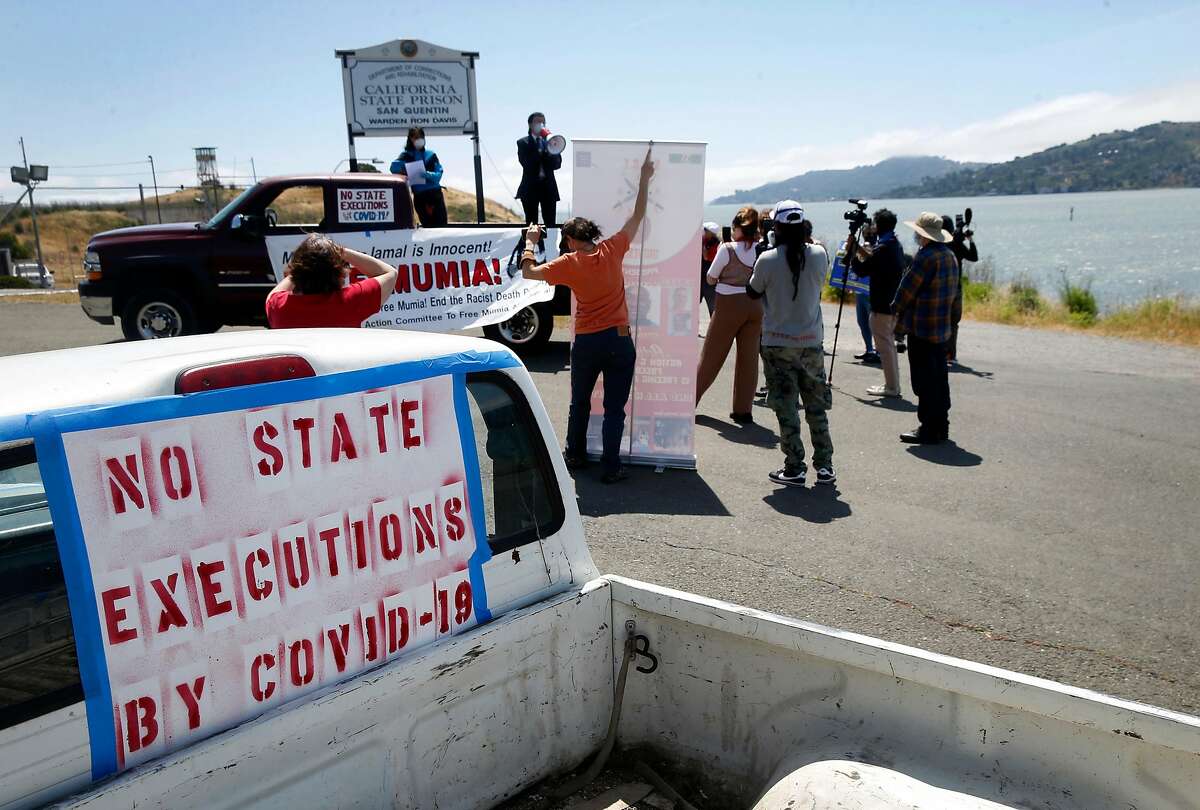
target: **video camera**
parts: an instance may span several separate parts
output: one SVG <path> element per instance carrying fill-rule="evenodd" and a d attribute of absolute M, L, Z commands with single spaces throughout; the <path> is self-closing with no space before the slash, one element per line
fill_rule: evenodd
<path fill-rule="evenodd" d="M 869 203 L 865 200 L 852 198 L 847 201 L 856 207 L 843 213 L 843 217 L 849 224 L 849 229 L 852 236 L 865 225 L 870 219 L 866 211 Z"/>
<path fill-rule="evenodd" d="M 955 214 L 955 231 L 954 235 L 960 239 L 969 238 L 973 236 L 973 230 L 969 229 L 972 219 L 973 214 L 972 209 L 968 207 L 963 214 Z"/>

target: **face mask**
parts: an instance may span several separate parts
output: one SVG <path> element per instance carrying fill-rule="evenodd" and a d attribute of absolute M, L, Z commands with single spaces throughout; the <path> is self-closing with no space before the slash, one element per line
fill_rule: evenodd
<path fill-rule="evenodd" d="M 425 141 L 423 138 L 419 138 L 413 141 L 413 145 L 414 149 L 420 150 L 424 149 L 425 145 Z"/>

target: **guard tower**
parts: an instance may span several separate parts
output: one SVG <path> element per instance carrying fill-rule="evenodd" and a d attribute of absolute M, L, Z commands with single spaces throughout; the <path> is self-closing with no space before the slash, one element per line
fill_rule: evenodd
<path fill-rule="evenodd" d="M 194 149 L 196 161 L 196 174 L 207 216 L 211 217 L 221 208 L 220 199 L 220 182 L 216 158 L 216 147 L 198 147 Z"/>

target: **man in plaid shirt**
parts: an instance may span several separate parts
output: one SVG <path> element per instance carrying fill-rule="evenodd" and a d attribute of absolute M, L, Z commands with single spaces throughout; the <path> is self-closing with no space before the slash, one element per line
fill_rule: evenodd
<path fill-rule="evenodd" d="M 900 435 L 902 442 L 918 444 L 936 444 L 948 439 L 948 412 L 951 406 L 946 357 L 946 349 L 956 317 L 961 314 L 961 300 L 958 296 L 959 279 L 957 262 L 949 244 L 954 237 L 942 227 L 942 216 L 924 211 L 916 220 L 903 223 L 915 231 L 919 249 L 898 287 L 893 306 L 902 330 L 908 334 L 912 391 L 917 395 L 919 428 Z"/>

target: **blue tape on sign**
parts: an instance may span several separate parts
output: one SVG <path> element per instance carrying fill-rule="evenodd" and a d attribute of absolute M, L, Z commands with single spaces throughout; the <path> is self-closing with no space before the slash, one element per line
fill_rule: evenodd
<path fill-rule="evenodd" d="M 85 699 L 92 764 L 92 779 L 100 779 L 117 771 L 116 735 L 108 673 L 90 566 L 61 433 L 46 431 L 35 436 L 35 445 L 44 488 L 48 499 L 68 597 L 79 671 Z"/>
<path fill-rule="evenodd" d="M 33 437 L 55 529 L 68 594 L 89 727 L 93 779 L 101 779 L 117 771 L 116 732 L 107 666 L 90 565 L 63 442 L 66 433 L 270 406 L 339 395 L 445 375 L 453 375 L 454 399 L 474 526 L 483 527 L 484 534 L 468 564 L 476 615 L 481 623 L 490 619 L 481 566 L 492 556 L 486 538 L 479 465 L 467 397 L 465 374 L 520 366 L 509 352 L 468 352 L 317 377 L 297 379 L 194 394 L 159 397 L 125 403 L 60 410 L 0 420 L 0 441 Z"/>
<path fill-rule="evenodd" d="M 456 374 L 454 381 L 454 399 L 465 469 L 473 530 L 476 538 L 476 549 L 468 563 L 468 569 L 473 600 L 473 609 L 479 623 L 491 620 L 491 614 L 487 604 L 486 587 L 482 567 L 492 556 L 487 534 L 479 460 L 473 425 L 470 414 L 465 374 Z"/>
<path fill-rule="evenodd" d="M 0 417 L 0 442 L 5 442 L 26 439 L 31 437 L 28 426 L 28 416 L 18 416 Z"/>
<path fill-rule="evenodd" d="M 47 423 L 61 433 L 204 415 L 220 412 L 285 404 L 315 398 L 336 396 L 382 385 L 397 385 L 439 375 L 511 368 L 519 365 L 519 361 L 506 352 L 486 352 L 468 351 L 426 360 L 413 361 L 321 376 L 244 386 L 238 388 L 150 398 L 128 403 L 51 411 L 29 417 L 34 432 Z"/>

